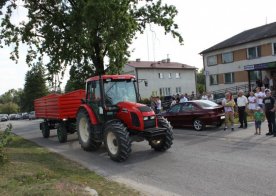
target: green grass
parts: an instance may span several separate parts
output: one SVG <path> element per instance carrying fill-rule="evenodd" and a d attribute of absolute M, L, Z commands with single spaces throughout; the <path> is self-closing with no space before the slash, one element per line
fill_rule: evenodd
<path fill-rule="evenodd" d="M 90 195 L 85 190 L 86 186 L 97 191 L 99 195 L 139 195 L 139 192 L 136 191 L 121 184 L 108 180 L 87 169 L 76 163 L 66 159 L 60 155 L 50 152 L 46 149 L 39 146 L 18 136 L 14 136 L 12 141 L 7 148 L 8 161 L 0 166 L 0 190 L 1 196 L 8 195 L 52 195 L 50 196 L 58 195 Z"/>

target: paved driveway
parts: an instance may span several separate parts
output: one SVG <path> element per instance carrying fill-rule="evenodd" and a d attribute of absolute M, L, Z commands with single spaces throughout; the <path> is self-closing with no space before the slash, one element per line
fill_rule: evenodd
<path fill-rule="evenodd" d="M 15 133 L 33 141 L 40 145 L 48 148 L 52 151 L 59 153 L 68 158 L 78 162 L 90 169 L 111 179 L 128 184 L 148 195 L 220 195 L 275 195 L 276 191 L 276 138 L 265 136 L 265 131 L 259 136 L 255 136 L 253 124 L 250 124 L 248 129 L 237 129 L 233 132 L 215 128 L 210 128 L 199 133 L 189 129 L 174 129 L 175 137 L 174 143 L 171 149 L 164 153 L 158 153 L 151 150 L 147 142 L 133 143 L 132 148 L 132 154 L 126 162 L 121 163 L 111 162 L 103 146 L 98 152 L 86 152 L 81 149 L 78 143 L 76 134 L 69 135 L 69 142 L 62 144 L 58 143 L 56 135 L 56 131 L 52 131 L 49 139 L 42 138 L 39 128 L 39 120 L 32 121 L 24 120 L 19 121 L 12 121 Z M 264 123 L 263 130 L 266 130 L 268 124 Z M 5 123 L 0 123 L 3 127 Z"/>

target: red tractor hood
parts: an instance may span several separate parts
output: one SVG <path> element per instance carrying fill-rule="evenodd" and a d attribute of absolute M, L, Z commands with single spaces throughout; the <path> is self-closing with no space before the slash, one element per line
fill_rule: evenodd
<path fill-rule="evenodd" d="M 139 111 L 142 112 L 144 116 L 148 116 L 153 115 L 155 114 L 153 110 L 149 107 L 143 104 L 131 102 L 124 101 L 126 102 L 121 102 L 117 103 L 117 105 L 120 109 L 122 111 L 127 111 L 132 112 L 137 111 L 135 112 Z"/>

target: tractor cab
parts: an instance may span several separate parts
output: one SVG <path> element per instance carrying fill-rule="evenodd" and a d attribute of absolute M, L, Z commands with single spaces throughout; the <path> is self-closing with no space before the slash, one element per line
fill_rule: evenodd
<path fill-rule="evenodd" d="M 104 122 L 114 117 L 118 110 L 118 103 L 123 102 L 130 102 L 137 103 L 137 94 L 135 82 L 136 82 L 135 77 L 131 75 L 104 75 L 100 77 L 100 76 L 93 77 L 87 80 L 86 91 L 87 92 L 85 101 L 93 110 L 96 114 L 100 122 Z"/>

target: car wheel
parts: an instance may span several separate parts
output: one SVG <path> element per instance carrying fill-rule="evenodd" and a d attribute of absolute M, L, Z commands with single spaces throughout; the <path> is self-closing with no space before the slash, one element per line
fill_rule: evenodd
<path fill-rule="evenodd" d="M 193 126 L 196 131 L 200 131 L 204 129 L 205 127 L 203 123 L 200 119 L 195 119 L 193 122 Z"/>

